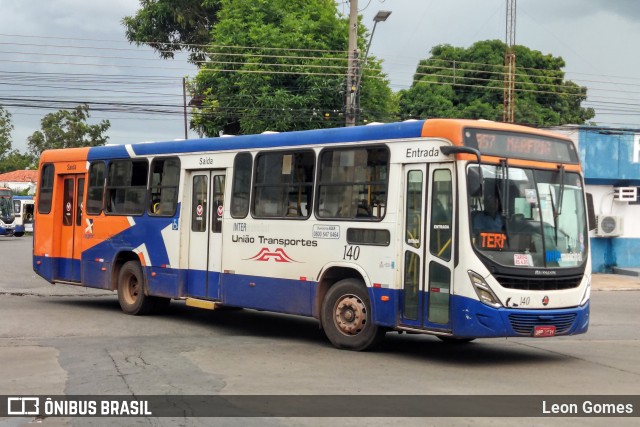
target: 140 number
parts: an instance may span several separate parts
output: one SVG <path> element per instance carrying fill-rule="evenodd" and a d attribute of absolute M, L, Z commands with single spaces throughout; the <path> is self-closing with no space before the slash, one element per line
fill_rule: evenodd
<path fill-rule="evenodd" d="M 358 246 L 344 246 L 343 259 L 344 260 L 358 260 L 360 253 L 360 247 Z"/>

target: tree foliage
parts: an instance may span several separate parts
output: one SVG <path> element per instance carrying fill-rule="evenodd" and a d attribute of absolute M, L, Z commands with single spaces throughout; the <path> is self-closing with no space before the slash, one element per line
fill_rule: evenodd
<path fill-rule="evenodd" d="M 34 163 L 34 160 L 32 156 L 28 154 L 23 154 L 16 150 L 12 150 L 12 141 L 11 132 L 13 131 L 14 127 L 11 121 L 11 114 L 0 105 L 0 173 L 10 172 L 10 171 L 26 169 L 32 167 Z"/>
<path fill-rule="evenodd" d="M 0 158 L 5 156 L 7 152 L 11 150 L 12 143 L 11 132 L 13 131 L 14 127 L 11 121 L 11 114 L 0 105 Z"/>
<path fill-rule="evenodd" d="M 139 0 L 140 8 L 135 15 L 123 18 L 122 22 L 126 30 L 126 36 L 129 41 L 138 45 L 145 44 L 150 46 L 156 50 L 162 58 L 173 58 L 175 52 L 185 50 L 190 52 L 190 61 L 196 63 L 204 59 L 204 46 L 210 42 L 210 32 L 216 21 L 216 15 L 219 9 L 220 0 Z"/>
<path fill-rule="evenodd" d="M 90 118 L 88 105 L 80 105 L 72 110 L 63 110 L 45 115 L 41 121 L 41 131 L 37 131 L 28 137 L 28 147 L 31 154 L 37 158 L 44 150 L 51 149 L 93 146 L 105 145 L 109 137 L 103 134 L 110 128 L 110 121 L 104 120 L 99 123 L 94 125 L 90 125 L 85 122 Z"/>
<path fill-rule="evenodd" d="M 22 153 L 17 150 L 11 150 L 10 152 L 0 158 L 0 173 L 10 172 L 16 170 L 35 169 L 37 165 L 35 159 L 31 154 L 27 153 Z"/>
<path fill-rule="evenodd" d="M 468 48 L 440 45 L 431 49 L 431 57 L 419 62 L 412 87 L 400 93 L 400 114 L 406 118 L 443 117 L 502 120 L 503 102 L 505 43 L 498 40 L 478 42 Z M 561 69 L 566 65 L 562 57 L 555 57 L 521 46 L 516 46 L 515 122 L 543 126 L 570 124 L 582 124 L 596 115 L 593 109 L 580 107 L 587 96 L 587 89 L 565 79 L 565 74 Z"/>
<path fill-rule="evenodd" d="M 208 62 L 200 70 L 190 86 L 199 108 L 195 112 L 192 124 L 201 134 L 216 135 L 220 133 L 258 133 L 266 130 L 287 131 L 339 126 L 344 123 L 343 112 L 347 59 L 348 20 L 338 15 L 334 0 L 221 0 L 219 19 L 212 31 L 212 48 L 208 55 Z M 379 61 L 372 57 L 363 76 L 361 93 L 362 119 L 379 120 L 394 106 L 387 78 L 382 74 Z M 366 33 L 363 28 L 359 42 L 363 47 Z"/>

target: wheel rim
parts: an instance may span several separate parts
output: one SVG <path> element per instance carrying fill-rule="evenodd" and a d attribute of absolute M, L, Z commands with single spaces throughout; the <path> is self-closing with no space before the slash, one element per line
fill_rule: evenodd
<path fill-rule="evenodd" d="M 124 291 L 123 295 L 126 303 L 129 304 L 134 304 L 138 298 L 139 293 L 140 289 L 139 283 L 137 278 L 134 274 L 130 274 L 124 278 Z"/>
<path fill-rule="evenodd" d="M 334 310 L 334 321 L 337 328 L 343 334 L 352 336 L 357 335 L 364 329 L 366 323 L 367 311 L 364 301 L 356 296 L 354 295 L 346 295 L 337 300 Z"/>

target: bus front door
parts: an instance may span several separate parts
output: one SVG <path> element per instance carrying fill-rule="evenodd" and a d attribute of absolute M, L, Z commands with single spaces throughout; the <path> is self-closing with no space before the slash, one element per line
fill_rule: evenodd
<path fill-rule="evenodd" d="M 191 186 L 190 218 L 188 263 L 189 267 L 187 283 L 187 293 L 188 297 L 216 300 L 220 298 L 221 267 L 222 255 L 222 225 L 224 206 L 225 170 L 208 170 L 206 171 L 193 171 L 188 181 Z"/>
<path fill-rule="evenodd" d="M 77 282 L 81 282 L 81 243 L 84 230 L 82 222 L 82 216 L 84 193 L 84 185 L 85 179 L 84 175 L 77 174 L 75 175 L 61 175 L 63 192 L 56 202 L 60 204 L 62 214 L 60 228 L 60 238 L 58 247 L 57 264 L 55 275 L 55 280 Z"/>
<path fill-rule="evenodd" d="M 412 328 L 433 330 L 445 333 L 451 330 L 449 307 L 449 297 L 451 293 L 453 258 L 454 197 L 452 181 L 453 173 L 453 164 L 416 164 L 404 166 L 404 205 L 403 268 L 403 277 L 401 325 Z"/>

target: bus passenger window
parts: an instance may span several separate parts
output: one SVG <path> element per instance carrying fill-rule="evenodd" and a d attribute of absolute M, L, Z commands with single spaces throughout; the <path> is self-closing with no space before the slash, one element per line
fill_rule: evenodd
<path fill-rule="evenodd" d="M 312 198 L 314 165 L 315 161 L 315 155 L 312 151 L 294 152 L 284 152 L 262 153 L 257 156 L 254 189 L 253 214 L 257 217 L 269 218 L 278 217 L 292 217 L 305 218 L 309 217 Z"/>
<path fill-rule="evenodd" d="M 86 214 L 98 214 L 102 211 L 104 187 L 106 172 L 106 166 L 104 162 L 97 162 L 91 164 L 89 172 L 88 192 L 86 204 Z"/>
<path fill-rule="evenodd" d="M 386 204 L 388 180 L 389 151 L 384 147 L 377 147 L 365 149 L 336 149 L 324 150 L 321 154 L 319 167 L 320 171 L 318 190 L 317 217 L 322 218 L 359 219 L 363 220 L 378 221 L 383 218 L 386 210 Z"/>
<path fill-rule="evenodd" d="M 168 159 L 154 159 L 151 166 L 151 174 L 150 193 L 148 211 L 150 215 L 163 216 L 174 216 L 177 207 L 178 195 L 178 187 L 180 176 L 180 161 L 176 158 Z"/>
<path fill-rule="evenodd" d="M 109 213 L 125 215 L 138 215 L 143 213 L 145 209 L 146 189 L 147 185 L 148 165 L 146 160 L 139 161 L 125 160 L 123 161 L 114 161 L 109 166 L 109 172 L 107 180 L 107 199 L 106 212 Z"/>
<path fill-rule="evenodd" d="M 230 208 L 232 218 L 244 218 L 247 216 L 249 208 L 249 199 L 251 184 L 252 161 L 252 157 L 250 153 L 241 153 L 236 156 L 234 163 L 234 172 L 232 186 L 231 209 Z"/>
<path fill-rule="evenodd" d="M 51 164 L 43 165 L 41 179 L 39 186 L 38 204 L 38 212 L 41 214 L 48 214 L 51 210 L 52 200 L 54 181 L 54 165 Z"/>

